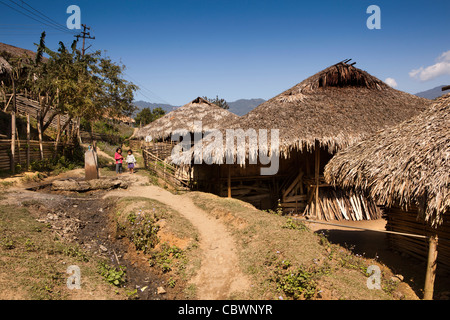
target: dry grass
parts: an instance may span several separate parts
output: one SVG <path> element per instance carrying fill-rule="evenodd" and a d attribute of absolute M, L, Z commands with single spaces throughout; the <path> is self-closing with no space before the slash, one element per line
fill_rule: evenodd
<path fill-rule="evenodd" d="M 244 116 L 237 119 L 221 123 L 221 128 L 228 129 L 241 129 L 245 131 L 249 129 L 279 130 L 279 150 L 282 157 L 288 158 L 292 150 L 314 150 L 316 142 L 320 142 L 320 147 L 328 150 L 331 154 L 372 135 L 385 128 L 393 126 L 414 116 L 428 107 L 431 101 L 394 89 L 368 73 L 351 65 L 342 62 L 325 69 L 262 104 Z M 245 158 L 255 158 L 259 147 L 249 148 L 245 146 L 236 146 L 237 150 L 245 149 Z M 214 162 L 218 163 L 225 155 L 219 153 L 212 156 Z M 205 150 L 208 143 L 205 138 L 203 146 Z M 234 150 L 225 150 L 231 155 Z M 223 129 L 224 144 L 225 146 L 225 133 Z M 192 156 L 199 157 L 198 153 Z"/>
<path fill-rule="evenodd" d="M 343 188 L 353 188 L 366 192 L 373 198 L 388 206 L 398 204 L 404 207 L 411 205 L 421 206 L 426 201 L 426 209 L 423 213 L 423 218 L 434 226 L 438 226 L 442 221 L 442 217 L 450 208 L 450 142 L 449 138 L 450 116 L 450 93 L 436 100 L 433 106 L 419 115 L 339 153 L 330 161 L 325 170 L 325 176 L 328 181 Z"/>
<path fill-rule="evenodd" d="M 0 204 L 0 299 L 17 300 L 29 299 L 36 300 L 85 299 L 124 299 L 125 293 L 119 290 L 117 291 L 107 284 L 97 272 L 98 259 L 74 244 L 69 244 L 57 238 L 48 226 L 35 220 L 26 208 L 17 208 Z M 80 290 L 68 290 L 66 283 L 69 276 L 66 272 L 69 265 L 76 265 L 80 267 L 82 284 Z"/>
<path fill-rule="evenodd" d="M 155 200 L 137 197 L 127 197 L 119 200 L 116 207 L 116 213 L 114 221 L 116 225 L 116 237 L 125 236 L 133 240 L 133 235 L 140 230 L 142 225 L 145 221 L 150 222 L 147 225 L 152 227 L 154 231 L 151 236 L 148 231 L 139 233 L 138 235 L 148 239 L 152 236 L 154 247 L 150 246 L 150 241 L 144 243 L 138 238 L 134 238 L 133 242 L 137 251 L 143 252 L 148 260 L 150 265 L 154 266 L 175 281 L 185 286 L 189 280 L 193 277 L 199 268 L 201 262 L 200 251 L 198 243 L 198 233 L 195 227 L 185 218 L 181 214 L 167 206 Z M 148 244 L 148 248 L 144 246 Z"/>
<path fill-rule="evenodd" d="M 368 266 L 374 264 L 379 265 L 376 261 L 355 255 L 349 250 L 340 246 L 329 243 L 325 237 L 314 233 L 304 226 L 277 214 L 260 211 L 248 204 L 235 199 L 222 198 L 209 194 L 194 192 L 189 194 L 196 205 L 225 223 L 232 234 L 236 242 L 241 269 L 251 277 L 253 285 L 251 291 L 245 296 L 239 296 L 235 298 L 262 299 L 290 299 L 296 297 L 288 292 L 291 284 L 289 274 L 297 273 L 307 278 L 309 287 L 300 298 L 325 299 L 365 299 L 369 300 L 392 299 L 392 294 L 389 279 L 392 274 L 389 269 L 380 265 L 384 274 L 382 282 L 384 290 L 369 290 L 366 284 L 368 275 L 365 273 Z M 282 289 L 283 283 L 288 289 Z M 311 296 L 305 296 L 308 291 Z"/>
<path fill-rule="evenodd" d="M 202 98 L 199 97 L 191 102 L 169 113 L 153 122 L 141 129 L 136 133 L 135 137 L 140 138 L 145 138 L 146 136 L 150 136 L 154 139 L 161 139 L 169 137 L 176 131 L 196 132 L 200 130 L 196 126 L 195 121 L 201 121 L 202 125 L 202 131 L 205 131 L 217 128 L 225 121 L 234 120 L 238 119 L 238 116 Z"/>

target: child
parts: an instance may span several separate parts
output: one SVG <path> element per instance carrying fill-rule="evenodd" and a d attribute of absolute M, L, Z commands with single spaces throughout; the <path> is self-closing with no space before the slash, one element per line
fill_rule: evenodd
<path fill-rule="evenodd" d="M 134 168 L 137 161 L 136 160 L 131 149 L 129 151 L 128 149 L 128 154 L 126 159 L 127 165 L 128 163 L 128 167 L 130 170 L 130 174 L 133 174 Z"/>
<path fill-rule="evenodd" d="M 122 165 L 123 159 L 122 152 L 121 148 L 117 148 L 115 155 L 116 165 L 116 172 L 117 174 L 121 174 L 122 172 Z"/>

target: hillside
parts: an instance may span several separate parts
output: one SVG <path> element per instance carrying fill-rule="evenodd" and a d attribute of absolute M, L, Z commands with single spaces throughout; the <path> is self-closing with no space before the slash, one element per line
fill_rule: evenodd
<path fill-rule="evenodd" d="M 252 110 L 265 101 L 264 99 L 240 99 L 233 102 L 227 102 L 230 107 L 229 111 L 239 116 L 243 116 Z M 168 104 L 162 104 L 154 103 L 140 100 L 138 101 L 134 101 L 134 105 L 138 107 L 138 110 L 134 113 L 137 114 L 141 110 L 145 108 L 149 108 L 152 110 L 155 108 L 159 107 L 166 111 L 166 113 L 172 111 L 177 108 L 181 106 L 175 106 Z"/>
<path fill-rule="evenodd" d="M 442 89 L 445 86 L 443 85 L 436 87 L 428 90 L 417 93 L 414 95 L 424 98 L 431 99 L 431 100 L 441 96 L 445 93 Z"/>
<path fill-rule="evenodd" d="M 246 114 L 261 104 L 266 101 L 263 99 L 239 99 L 239 100 L 232 102 L 228 103 L 230 107 L 229 111 L 239 116 L 242 116 Z"/>
<path fill-rule="evenodd" d="M 141 110 L 145 108 L 149 108 L 152 110 L 158 107 L 159 107 L 166 111 L 166 113 L 170 112 L 171 111 L 175 108 L 177 108 L 180 106 L 174 106 L 169 104 L 165 104 L 153 103 L 145 101 L 140 100 L 138 101 L 134 101 L 133 104 L 139 109 L 135 111 L 135 115 L 136 114 Z"/>

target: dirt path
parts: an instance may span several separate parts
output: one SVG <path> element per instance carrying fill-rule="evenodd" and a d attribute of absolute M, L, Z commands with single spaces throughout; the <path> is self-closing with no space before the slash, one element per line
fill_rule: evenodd
<path fill-rule="evenodd" d="M 197 228 L 200 235 L 200 246 L 203 252 L 202 263 L 200 269 L 195 277 L 190 281 L 197 286 L 197 298 L 203 300 L 208 300 L 227 299 L 234 292 L 241 292 L 246 290 L 251 286 L 248 280 L 239 269 L 234 240 L 220 221 L 212 217 L 196 206 L 187 196 L 181 195 L 175 195 L 161 188 L 154 186 L 132 186 L 127 191 L 119 190 L 111 191 L 104 197 L 115 196 L 132 196 L 150 198 L 161 202 L 170 206 L 188 219 Z"/>

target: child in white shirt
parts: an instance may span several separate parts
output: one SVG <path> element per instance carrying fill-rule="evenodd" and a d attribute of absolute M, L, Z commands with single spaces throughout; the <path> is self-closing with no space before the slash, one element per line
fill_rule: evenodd
<path fill-rule="evenodd" d="M 126 158 L 126 161 L 130 170 L 130 174 L 133 174 L 134 172 L 135 165 L 137 161 L 136 160 L 131 149 L 127 152 L 128 154 Z"/>

